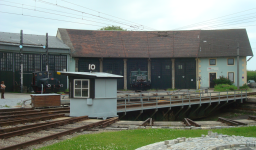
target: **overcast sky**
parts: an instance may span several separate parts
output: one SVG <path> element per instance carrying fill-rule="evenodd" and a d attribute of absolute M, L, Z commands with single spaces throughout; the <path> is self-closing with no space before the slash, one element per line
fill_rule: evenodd
<path fill-rule="evenodd" d="M 161 0 L 157 1 L 153 0 L 128 0 L 124 1 L 118 0 L 38 0 L 0 0 L 0 32 L 6 32 L 19 33 L 22 29 L 24 34 L 32 34 L 45 35 L 45 33 L 49 33 L 49 35 L 55 36 L 58 28 L 82 29 L 89 30 L 97 30 L 105 26 L 112 25 L 120 26 L 125 29 L 136 31 L 178 30 L 182 30 L 203 29 L 201 30 L 219 29 L 246 28 L 254 55 L 256 52 L 256 0 L 170 0 Z M 254 56 L 248 63 L 247 70 L 256 70 L 256 59 Z"/>

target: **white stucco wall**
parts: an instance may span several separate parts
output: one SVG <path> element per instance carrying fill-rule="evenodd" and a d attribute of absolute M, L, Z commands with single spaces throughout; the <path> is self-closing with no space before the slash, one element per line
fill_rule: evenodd
<path fill-rule="evenodd" d="M 210 86 L 209 73 L 216 73 L 217 78 L 220 76 L 228 77 L 228 72 L 234 72 L 234 85 L 238 86 L 237 85 L 237 60 L 238 59 L 234 58 L 234 65 L 227 65 L 227 57 L 222 57 L 224 58 L 199 58 L 198 65 L 199 73 L 199 77 L 201 77 L 200 86 L 200 88 L 209 88 Z M 240 57 L 239 62 L 239 86 L 241 86 L 245 83 L 247 82 L 247 64 L 246 57 Z M 216 65 L 209 65 L 209 59 L 216 59 Z"/>

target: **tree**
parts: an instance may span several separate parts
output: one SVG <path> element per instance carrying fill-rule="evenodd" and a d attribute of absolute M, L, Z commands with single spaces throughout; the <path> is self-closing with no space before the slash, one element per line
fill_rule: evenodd
<path fill-rule="evenodd" d="M 98 29 L 101 30 L 114 30 L 123 31 L 127 31 L 127 30 L 120 27 L 121 26 L 117 26 L 111 25 L 113 26 L 108 26 Z"/>

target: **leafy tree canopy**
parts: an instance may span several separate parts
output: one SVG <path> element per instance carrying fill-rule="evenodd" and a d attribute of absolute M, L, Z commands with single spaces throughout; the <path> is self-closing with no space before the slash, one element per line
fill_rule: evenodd
<path fill-rule="evenodd" d="M 127 30 L 120 27 L 121 26 L 117 26 L 111 25 L 113 26 L 108 26 L 98 29 L 101 30 L 114 30 L 123 31 L 127 31 Z"/>

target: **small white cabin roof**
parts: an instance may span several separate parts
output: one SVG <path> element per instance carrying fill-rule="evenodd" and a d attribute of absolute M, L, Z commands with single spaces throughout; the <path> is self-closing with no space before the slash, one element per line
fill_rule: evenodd
<path fill-rule="evenodd" d="M 86 77 L 99 78 L 123 78 L 123 76 L 119 75 L 113 74 L 102 72 L 67 72 L 59 71 L 56 73 L 59 73 L 63 75 L 72 76 L 82 76 Z"/>

